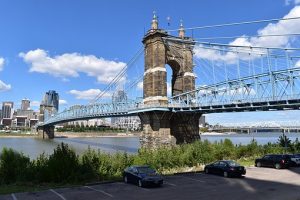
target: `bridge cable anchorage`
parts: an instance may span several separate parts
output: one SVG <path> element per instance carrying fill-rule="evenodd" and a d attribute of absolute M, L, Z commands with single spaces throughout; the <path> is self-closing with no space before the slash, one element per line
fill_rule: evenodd
<path fill-rule="evenodd" d="M 268 19 L 260 20 L 248 21 L 238 22 L 228 23 L 212 25 L 201 26 L 188 28 L 185 28 L 185 30 L 192 30 L 201 29 L 214 28 L 218 28 L 228 26 L 244 25 L 251 24 L 260 23 L 273 22 L 280 21 L 295 20 L 300 19 L 300 17 L 292 17 L 290 18 L 286 18 Z M 175 29 L 165 30 L 168 32 L 172 32 L 181 30 L 180 29 L 180 28 L 179 29 Z"/>
<path fill-rule="evenodd" d="M 105 89 L 98 94 L 94 99 L 89 102 L 89 104 L 92 104 L 99 100 L 102 97 L 114 86 L 123 78 L 126 73 L 127 70 L 136 62 L 143 52 L 143 47 L 141 47 L 137 52 L 130 60 L 121 70 L 112 80 L 105 88 Z"/>

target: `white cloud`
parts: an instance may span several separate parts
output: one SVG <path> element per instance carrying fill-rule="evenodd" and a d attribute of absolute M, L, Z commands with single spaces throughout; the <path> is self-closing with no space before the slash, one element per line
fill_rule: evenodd
<path fill-rule="evenodd" d="M 49 53 L 42 49 L 35 49 L 37 50 L 32 50 L 25 53 L 21 52 L 19 55 L 26 63 L 30 64 L 30 72 L 48 73 L 56 77 L 61 77 L 64 81 L 67 80 L 66 77 L 78 77 L 80 73 L 84 73 L 90 76 L 95 77 L 99 83 L 109 83 L 116 75 L 125 65 L 125 63 L 106 60 L 103 58 L 99 58 L 93 55 L 82 55 L 79 53 L 66 53 L 61 55 L 57 55 L 53 57 L 50 56 Z"/>
<path fill-rule="evenodd" d="M 299 4 L 300 4 L 300 0 L 285 0 L 285 5 L 288 6 L 292 4 L 292 3 L 296 5 Z"/>
<path fill-rule="evenodd" d="M 291 36 L 271 37 L 254 37 L 246 38 L 242 37 L 238 38 L 233 41 L 229 43 L 229 45 L 242 46 L 251 46 L 272 47 L 288 47 L 295 37 Z M 257 35 L 274 35 L 283 34 L 300 33 L 300 20 L 294 19 L 296 20 L 283 20 L 276 23 L 270 23 L 263 28 L 257 31 Z M 202 44 L 195 47 L 194 51 L 195 53 L 195 57 L 200 58 L 226 62 L 230 64 L 236 62 L 237 56 L 236 54 L 232 52 L 228 52 L 221 55 L 220 51 L 212 49 L 204 49 Z M 282 18 L 291 18 L 300 16 L 300 6 L 296 6 L 287 14 Z M 230 48 L 234 51 L 237 49 L 241 51 L 245 52 L 245 60 L 246 58 L 246 54 L 250 52 L 250 48 Z M 243 55 L 239 54 L 239 58 L 243 59 Z M 300 0 L 296 1 L 300 3 Z"/>
<path fill-rule="evenodd" d="M 298 60 L 295 65 L 295 67 L 300 67 L 300 60 Z"/>
<path fill-rule="evenodd" d="M 142 81 L 138 83 L 137 86 L 138 90 L 143 90 L 143 81 Z"/>
<path fill-rule="evenodd" d="M 171 84 L 167 83 L 167 96 L 172 96 L 172 89 Z M 139 90 L 143 90 L 143 81 L 139 82 L 137 85 L 137 89 Z"/>
<path fill-rule="evenodd" d="M 6 84 L 2 81 L 0 79 L 0 92 L 5 91 L 7 91 L 11 89 L 11 85 L 10 84 Z"/>
<path fill-rule="evenodd" d="M 172 89 L 171 84 L 167 83 L 167 96 L 172 96 Z"/>
<path fill-rule="evenodd" d="M 76 90 L 71 90 L 67 93 L 69 93 L 75 96 L 76 99 L 91 100 L 95 98 L 95 97 L 101 93 L 101 90 L 97 89 L 91 89 L 82 91 Z M 111 97 L 111 94 L 105 94 L 104 97 Z"/>
<path fill-rule="evenodd" d="M 0 57 L 0 71 L 2 71 L 4 66 L 5 61 L 4 58 Z"/>
<path fill-rule="evenodd" d="M 29 104 L 33 107 L 39 107 L 40 106 L 40 102 L 38 101 L 33 101 Z"/>
<path fill-rule="evenodd" d="M 59 100 L 59 104 L 61 105 L 65 105 L 68 104 L 66 100 L 61 100 L 63 99 Z"/>

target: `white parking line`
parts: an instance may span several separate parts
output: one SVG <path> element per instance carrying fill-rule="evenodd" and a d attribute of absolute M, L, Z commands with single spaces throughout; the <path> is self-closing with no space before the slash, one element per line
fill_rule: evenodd
<path fill-rule="evenodd" d="M 199 182 L 205 183 L 206 181 L 201 180 L 188 177 L 184 176 L 179 176 L 190 180 L 191 180 Z"/>
<path fill-rule="evenodd" d="M 58 196 L 63 200 L 65 200 L 67 199 L 60 194 L 52 189 L 49 190 Z"/>
<path fill-rule="evenodd" d="M 164 181 L 164 184 L 176 187 L 176 185 L 168 182 Z"/>
<path fill-rule="evenodd" d="M 104 194 L 110 197 L 112 197 L 114 196 L 102 190 L 96 189 L 89 186 L 83 186 L 90 189 Z"/>
<path fill-rule="evenodd" d="M 13 200 L 18 200 L 13 192 L 11 195 Z"/>
<path fill-rule="evenodd" d="M 131 184 L 126 183 L 122 182 L 118 182 L 115 184 L 119 184 L 131 186 Z M 149 189 L 141 187 L 137 187 L 140 189 L 146 191 L 151 191 Z"/>

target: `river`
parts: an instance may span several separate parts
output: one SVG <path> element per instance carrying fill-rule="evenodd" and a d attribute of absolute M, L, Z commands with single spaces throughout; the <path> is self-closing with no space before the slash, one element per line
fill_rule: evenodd
<path fill-rule="evenodd" d="M 0 137 L 0 149 L 4 148 L 2 147 L 12 148 L 23 153 L 31 158 L 35 158 L 42 153 L 51 154 L 56 146 L 63 142 L 68 144 L 72 148 L 77 152 L 75 153 L 82 154 L 89 146 L 93 149 L 99 149 L 106 152 L 113 153 L 119 151 L 125 151 L 129 153 L 136 153 L 140 146 L 138 137 L 87 137 L 65 138 L 56 138 L 52 140 L 44 140 L 39 138 L 27 137 L 10 138 L 6 137 Z M 271 133 L 265 133 L 243 134 L 217 135 L 202 135 L 200 139 L 204 140 L 206 139 L 212 142 L 223 140 L 226 138 L 230 139 L 234 144 L 248 144 L 253 138 L 260 144 L 265 144 L 269 142 L 277 142 L 279 137 L 282 133 L 273 132 Z M 300 133 L 288 133 L 287 135 L 293 142 L 296 138 L 300 138 Z"/>

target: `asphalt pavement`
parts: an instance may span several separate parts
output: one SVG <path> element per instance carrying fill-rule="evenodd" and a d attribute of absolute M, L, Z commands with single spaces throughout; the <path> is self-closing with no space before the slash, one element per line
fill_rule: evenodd
<path fill-rule="evenodd" d="M 136 199 L 141 200 L 163 200 L 167 199 L 178 200 L 200 199 L 219 200 L 254 200 L 266 199 L 279 200 L 300 200 L 300 168 L 283 169 L 279 170 L 268 168 L 264 168 L 248 167 L 246 176 L 242 178 L 225 178 L 220 176 L 201 173 L 192 173 L 169 176 L 164 176 L 164 186 L 156 188 L 141 188 L 132 184 L 126 184 L 122 182 L 117 182 L 102 184 L 68 188 L 51 189 L 46 191 L 34 192 L 17 193 L 6 195 L 1 195 L 0 200 L 94 200 L 113 199 L 132 200 Z"/>

